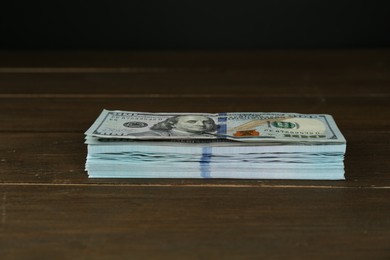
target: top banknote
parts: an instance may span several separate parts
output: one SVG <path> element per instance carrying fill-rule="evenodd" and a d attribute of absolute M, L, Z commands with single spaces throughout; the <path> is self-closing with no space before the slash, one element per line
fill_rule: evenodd
<path fill-rule="evenodd" d="M 104 110 L 85 134 L 92 137 L 109 138 L 142 139 L 140 140 L 160 139 L 164 140 L 171 139 L 227 139 L 236 141 L 253 142 L 300 142 L 341 143 L 345 143 L 345 139 L 339 130 L 332 116 L 324 114 L 309 114 L 287 113 L 240 112 L 224 113 L 156 113 L 121 111 L 112 111 Z"/>

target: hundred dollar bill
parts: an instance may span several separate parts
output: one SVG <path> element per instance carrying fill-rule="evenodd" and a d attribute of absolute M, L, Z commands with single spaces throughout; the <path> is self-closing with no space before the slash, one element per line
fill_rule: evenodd
<path fill-rule="evenodd" d="M 114 111 L 104 110 L 93 124 L 85 133 L 87 136 L 103 138 L 116 138 L 148 140 L 157 139 L 163 140 L 176 139 L 190 140 L 193 139 L 224 139 L 247 142 L 293 142 L 346 143 L 345 139 L 338 128 L 332 116 L 325 114 L 305 114 L 272 112 L 274 113 L 252 112 L 213 113 L 157 113 L 122 111 Z"/>

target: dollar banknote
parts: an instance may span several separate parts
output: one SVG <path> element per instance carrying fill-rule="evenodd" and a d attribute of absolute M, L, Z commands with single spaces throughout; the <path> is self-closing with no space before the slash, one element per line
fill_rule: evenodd
<path fill-rule="evenodd" d="M 146 140 L 159 139 L 163 140 L 178 139 L 185 140 L 198 139 L 226 139 L 235 141 L 250 142 L 294 142 L 345 143 L 345 139 L 338 128 L 332 116 L 325 114 L 310 114 L 288 113 L 241 112 L 221 113 L 157 113 L 122 111 L 114 111 L 104 110 L 85 134 L 91 137 L 133 139 Z"/>

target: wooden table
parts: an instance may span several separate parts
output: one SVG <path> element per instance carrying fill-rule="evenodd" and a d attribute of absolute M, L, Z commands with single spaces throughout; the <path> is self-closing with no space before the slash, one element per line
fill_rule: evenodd
<path fill-rule="evenodd" d="M 287 259 L 390 259 L 390 50 L 363 50 L 303 51 L 220 52 L 32 52 L 0 53 L 0 259 L 7 259 L 188 259 L 272 258 Z M 104 108 L 139 111 L 217 112 L 242 111 L 317 113 L 331 113 L 348 141 L 345 161 L 346 181 L 233 180 L 223 179 L 88 179 L 84 167 L 87 149 L 83 142 L 84 132 Z"/>

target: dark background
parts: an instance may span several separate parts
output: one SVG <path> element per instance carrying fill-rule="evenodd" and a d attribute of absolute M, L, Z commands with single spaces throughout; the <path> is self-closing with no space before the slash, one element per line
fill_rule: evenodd
<path fill-rule="evenodd" d="M 184 50 L 253 49 L 346 48 L 388 48 L 390 44 L 390 12 L 388 1 L 307 1 L 297 0 L 247 1 L 160 1 L 156 0 L 138 1 L 60 1 L 46 2 L 39 1 L 13 2 L 1 5 L 0 13 L 1 31 L 0 50 Z"/>

